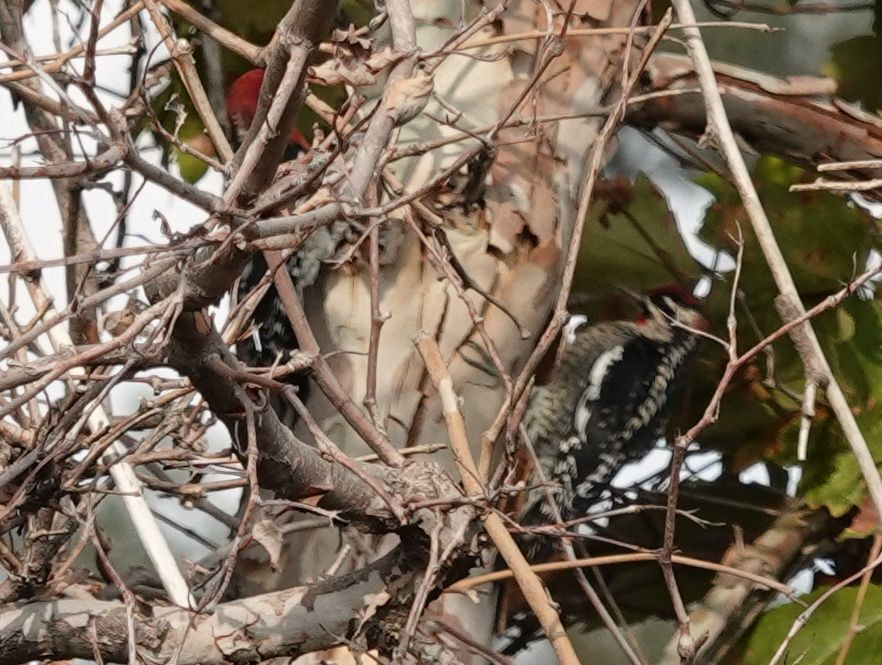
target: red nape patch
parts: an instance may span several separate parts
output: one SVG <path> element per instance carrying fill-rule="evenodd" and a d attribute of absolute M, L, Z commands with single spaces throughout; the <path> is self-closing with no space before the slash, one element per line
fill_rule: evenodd
<path fill-rule="evenodd" d="M 648 293 L 649 298 L 660 298 L 658 297 L 668 296 L 690 307 L 697 308 L 701 308 L 701 301 L 688 291 L 676 283 L 672 283 L 654 289 Z"/>
<path fill-rule="evenodd" d="M 235 79 L 228 92 L 225 102 L 226 112 L 229 119 L 243 134 L 250 126 L 256 113 L 260 92 L 266 70 L 258 68 L 249 71 Z M 303 134 L 295 128 L 291 132 L 289 139 L 290 144 L 300 146 L 304 151 L 308 151 L 312 148 Z"/>

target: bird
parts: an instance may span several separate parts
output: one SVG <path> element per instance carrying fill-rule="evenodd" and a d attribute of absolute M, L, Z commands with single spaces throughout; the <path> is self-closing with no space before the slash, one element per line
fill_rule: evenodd
<path fill-rule="evenodd" d="M 551 493 L 565 521 L 583 516 L 622 467 L 644 456 L 664 434 L 671 404 L 679 394 L 702 333 L 708 328 L 699 301 L 679 286 L 668 285 L 654 290 L 639 298 L 644 312 L 638 320 L 609 321 L 578 329 L 572 342 L 566 346 L 552 380 L 547 384 L 534 389 L 524 418 L 525 429 L 545 477 L 551 482 Z M 527 523 L 552 520 L 557 521 L 543 491 L 534 491 L 525 505 L 522 517 Z"/>
<path fill-rule="evenodd" d="M 225 101 L 226 114 L 234 132 L 233 140 L 237 145 L 241 142 L 251 125 L 256 113 L 265 72 L 261 67 L 250 70 L 239 76 L 233 81 L 228 90 Z M 289 143 L 293 151 L 292 158 L 300 151 L 306 152 L 310 150 L 310 143 L 299 129 L 293 128 L 289 136 Z"/>
<path fill-rule="evenodd" d="M 270 284 L 253 305 L 251 333 L 240 339 L 237 345 L 237 356 L 249 366 L 266 367 L 279 362 L 287 362 L 299 348 L 298 340 L 292 330 L 285 311 L 274 285 Z M 265 73 L 264 69 L 257 68 L 247 71 L 233 80 L 227 91 L 225 102 L 227 118 L 233 131 L 232 142 L 237 147 L 241 144 L 255 117 Z M 300 289 L 314 280 L 321 261 L 330 251 L 316 251 L 317 258 L 305 251 L 292 254 L 286 261 L 286 268 Z M 267 264 L 261 253 L 255 253 L 245 266 L 236 289 L 237 302 L 246 299 L 267 277 Z M 291 130 L 283 159 L 292 160 L 310 151 L 310 143 L 297 127 Z M 285 401 L 276 396 L 270 401 L 283 422 L 290 426 L 296 421 L 296 415 Z M 302 373 L 284 377 L 281 381 L 295 386 L 305 399 L 309 382 Z M 317 233 L 319 240 L 323 233 Z"/>
<path fill-rule="evenodd" d="M 529 527 L 544 527 L 585 517 L 624 466 L 644 457 L 665 434 L 671 409 L 683 387 L 703 333 L 709 329 L 698 299 L 680 286 L 666 285 L 638 297 L 643 314 L 636 320 L 606 321 L 577 329 L 562 352 L 550 381 L 532 391 L 523 421 L 526 438 L 532 446 L 541 474 L 534 469 L 531 488 L 517 516 L 526 533 L 518 537 L 518 543 L 531 563 L 541 563 L 560 555 L 560 540 Z M 535 618 L 528 614 L 507 614 L 518 604 L 507 587 L 500 602 L 501 624 L 510 640 L 500 651 L 512 655 L 540 636 Z"/>

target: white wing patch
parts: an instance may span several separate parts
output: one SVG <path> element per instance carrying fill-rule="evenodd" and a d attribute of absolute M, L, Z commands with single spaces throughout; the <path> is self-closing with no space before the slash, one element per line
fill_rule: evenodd
<path fill-rule="evenodd" d="M 576 408 L 574 416 L 574 427 L 580 438 L 584 436 L 591 413 L 588 403 L 590 388 L 583 391 Z"/>
<path fill-rule="evenodd" d="M 589 383 L 586 391 L 587 399 L 595 400 L 599 397 L 604 378 L 610 366 L 622 358 L 624 349 L 624 345 L 619 345 L 600 355 L 592 367 L 589 376 Z"/>
<path fill-rule="evenodd" d="M 252 327 L 252 341 L 255 349 L 257 353 L 261 353 L 263 351 L 259 332 L 258 327 Z"/>
<path fill-rule="evenodd" d="M 574 417 L 574 424 L 577 432 L 582 436 L 586 430 L 591 414 L 589 402 L 595 401 L 599 398 L 605 375 L 611 366 L 623 357 L 624 346 L 619 345 L 605 352 L 599 356 L 591 368 L 587 388 L 582 394 L 576 406 Z"/>
<path fill-rule="evenodd" d="M 576 333 L 578 329 L 588 321 L 586 316 L 576 314 L 578 315 L 571 315 L 564 327 L 564 332 L 566 343 L 570 345 L 574 344 L 576 340 Z"/>

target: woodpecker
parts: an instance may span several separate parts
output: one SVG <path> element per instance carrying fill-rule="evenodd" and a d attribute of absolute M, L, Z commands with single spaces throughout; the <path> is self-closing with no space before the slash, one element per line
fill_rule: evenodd
<path fill-rule="evenodd" d="M 299 346 L 274 285 L 270 285 L 255 307 L 252 319 L 255 323 L 253 334 L 240 341 L 237 347 L 238 356 L 247 364 L 254 366 L 269 366 L 278 361 L 285 362 Z M 234 145 L 240 145 L 255 116 L 265 73 L 265 69 L 251 69 L 232 81 L 225 102 L 227 116 L 234 132 L 232 138 Z M 318 272 L 320 261 L 330 255 L 330 251 L 323 249 L 321 239 L 328 233 L 319 231 L 310 245 L 319 246 L 312 254 L 305 252 L 289 257 L 286 267 L 299 286 L 312 282 Z M 259 284 L 266 274 L 267 266 L 262 254 L 256 253 L 245 267 L 238 286 L 237 295 L 239 299 L 246 297 Z M 298 129 L 294 127 L 289 136 L 285 159 L 292 159 L 310 150 L 310 143 Z M 293 412 L 282 399 L 276 409 L 283 421 L 290 424 L 296 419 Z M 286 377 L 284 381 L 296 385 L 304 395 L 307 383 L 302 376 Z"/>
<path fill-rule="evenodd" d="M 658 289 L 641 298 L 644 314 L 638 321 L 611 321 L 576 330 L 574 341 L 566 347 L 551 383 L 534 390 L 524 421 L 527 434 L 546 478 L 551 484 L 550 492 L 564 520 L 571 520 L 585 515 L 624 464 L 641 459 L 664 434 L 670 405 L 683 384 L 689 362 L 694 355 L 702 330 L 708 328 L 697 299 L 679 287 L 668 286 Z M 523 524 L 557 523 L 544 491 L 534 490 L 525 505 L 521 520 Z"/>
<path fill-rule="evenodd" d="M 524 526 L 538 526 L 558 523 L 558 516 L 547 500 L 553 500 L 564 522 L 585 516 L 624 465 L 644 457 L 664 434 L 671 405 L 682 386 L 702 332 L 708 328 L 697 299 L 679 287 L 667 286 L 640 297 L 644 315 L 636 321 L 608 321 L 577 330 L 563 351 L 551 382 L 533 390 L 523 424 L 548 486 L 531 491 L 518 520 Z M 512 656 L 542 635 L 534 614 L 516 610 L 520 604 L 514 589 L 508 586 L 501 592 L 499 621 L 508 641 L 499 652 Z M 517 539 L 531 563 L 540 563 L 553 557 L 557 540 L 530 534 Z M 567 615 L 565 621 L 579 620 L 579 616 Z"/>

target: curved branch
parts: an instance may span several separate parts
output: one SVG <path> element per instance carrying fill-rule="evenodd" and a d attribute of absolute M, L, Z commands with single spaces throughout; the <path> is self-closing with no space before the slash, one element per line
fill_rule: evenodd
<path fill-rule="evenodd" d="M 257 444 L 260 454 L 258 470 L 261 485 L 274 491 L 278 497 L 295 500 L 318 493 L 325 493 L 320 505 L 326 508 L 341 511 L 342 516 L 385 533 L 401 525 L 380 496 L 361 478 L 362 474 L 372 476 L 378 484 L 394 484 L 402 488 L 411 478 L 411 474 L 380 465 L 351 462 L 360 468 L 357 474 L 340 465 L 327 461 L 317 449 L 301 441 L 280 420 L 272 408 L 261 411 L 256 423 Z M 170 365 L 189 378 L 213 411 L 225 423 L 234 441 L 244 440 L 246 407 L 236 395 L 242 394 L 235 376 L 245 368 L 230 351 L 202 313 L 183 313 L 176 324 L 169 354 Z M 439 484 L 446 484 L 445 490 L 430 493 L 439 496 L 446 492 L 457 494 L 452 485 L 438 477 Z M 421 490 L 427 489 L 417 480 Z"/>
<path fill-rule="evenodd" d="M 868 160 L 882 158 L 882 120 L 834 97 L 835 87 L 828 79 L 805 77 L 784 80 L 728 64 L 712 63 L 726 115 L 733 129 L 758 150 L 776 153 L 809 168 L 828 160 L 845 161 Z M 651 60 L 646 70 L 650 83 L 650 92 L 669 92 L 678 94 L 653 97 L 628 107 L 627 122 L 649 129 L 659 127 L 698 138 L 704 134 L 706 127 L 705 107 L 694 68 L 688 56 L 657 54 Z M 882 168 L 854 168 L 852 174 L 870 178 L 882 176 Z"/>

